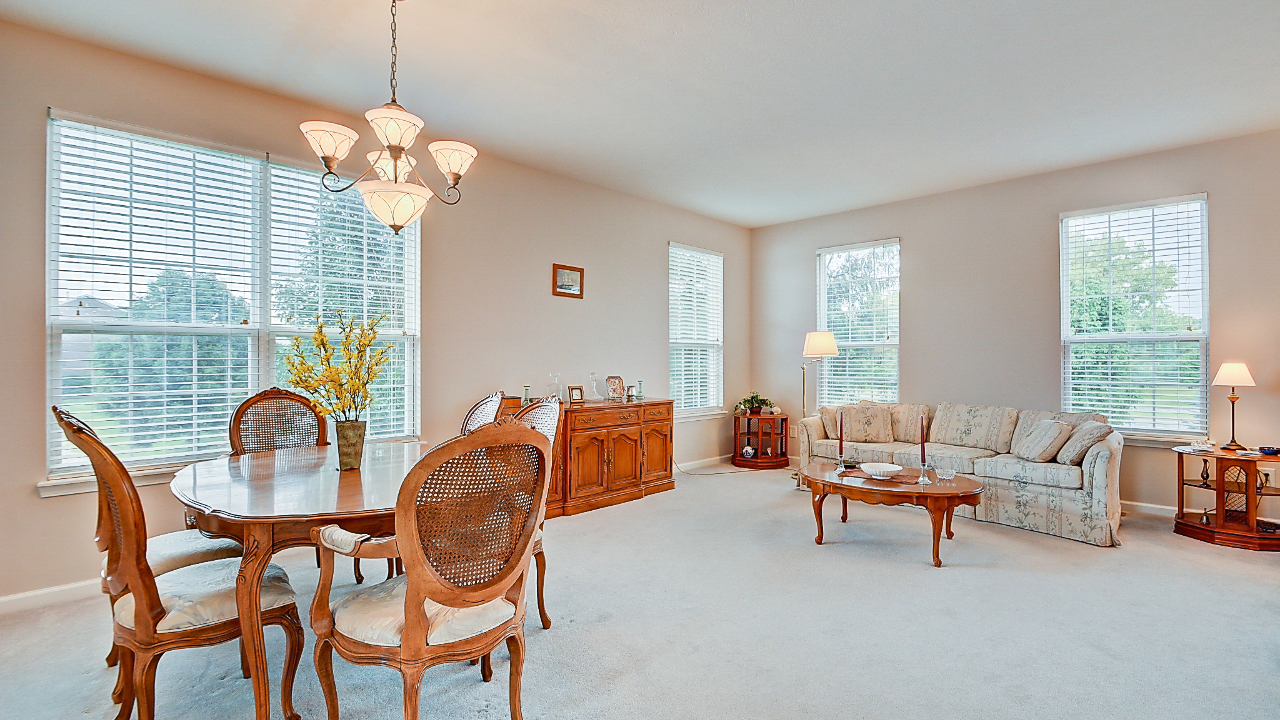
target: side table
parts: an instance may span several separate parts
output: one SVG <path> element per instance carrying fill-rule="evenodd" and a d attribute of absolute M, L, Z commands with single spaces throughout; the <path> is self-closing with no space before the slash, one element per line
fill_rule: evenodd
<path fill-rule="evenodd" d="M 733 416 L 734 424 L 734 451 L 731 461 L 733 465 L 753 469 L 775 469 L 788 467 L 787 443 L 789 423 L 787 414 L 737 414 Z M 743 454 L 748 447 L 752 448 L 749 455 Z"/>
<path fill-rule="evenodd" d="M 1259 551 L 1280 551 L 1280 525 L 1257 518 L 1258 503 L 1262 496 L 1280 496 L 1280 488 L 1262 483 L 1257 464 L 1280 462 L 1280 456 L 1241 456 L 1230 450 L 1217 449 L 1207 452 L 1196 452 L 1186 445 L 1173 448 L 1177 455 L 1178 503 L 1174 527 L 1175 533 L 1210 543 Z M 1205 512 L 1185 512 L 1186 491 L 1190 487 L 1214 492 L 1214 507 Z M 1205 479 L 1199 471 L 1188 479 L 1185 466 L 1187 456 L 1212 460 L 1213 469 Z"/>

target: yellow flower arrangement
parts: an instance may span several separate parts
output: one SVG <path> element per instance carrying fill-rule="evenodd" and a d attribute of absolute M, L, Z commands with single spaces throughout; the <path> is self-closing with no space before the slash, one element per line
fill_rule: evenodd
<path fill-rule="evenodd" d="M 386 317 L 370 318 L 366 324 L 345 318 L 339 311 L 337 321 L 342 334 L 342 341 L 336 350 L 342 357 L 340 363 L 334 364 L 335 349 L 325 332 L 325 325 L 318 315 L 312 342 L 318 363 L 312 364 L 305 353 L 301 338 L 294 337 L 289 355 L 285 358 L 290 384 L 308 394 L 321 413 L 343 421 L 359 420 L 362 412 L 370 407 L 373 399 L 368 387 L 379 377 L 387 360 L 388 346 L 372 348 L 377 336 L 376 325 Z"/>

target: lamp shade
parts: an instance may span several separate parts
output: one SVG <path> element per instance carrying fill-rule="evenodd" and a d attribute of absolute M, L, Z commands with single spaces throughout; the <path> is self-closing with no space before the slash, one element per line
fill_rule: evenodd
<path fill-rule="evenodd" d="M 1251 387 L 1256 385 L 1245 363 L 1222 363 L 1211 385 L 1218 386 Z"/>
<path fill-rule="evenodd" d="M 390 227 L 398 234 L 401 229 L 418 219 L 425 209 L 429 201 L 435 195 L 428 189 L 415 183 L 397 183 L 384 180 L 373 180 L 357 183 L 356 187 L 360 192 L 367 207 L 373 215 Z"/>
<path fill-rule="evenodd" d="M 381 180 L 394 180 L 402 183 L 407 181 L 412 167 L 416 166 L 416 160 L 406 154 L 402 154 L 399 161 L 393 161 L 388 150 L 372 151 L 366 154 L 366 157 L 378 176 Z M 393 170 L 395 175 L 393 179 Z"/>
<path fill-rule="evenodd" d="M 803 352 L 803 356 L 809 358 L 816 358 L 838 356 L 839 352 L 833 332 L 821 331 L 813 331 L 806 334 Z"/>
<path fill-rule="evenodd" d="M 359 137 L 357 132 L 339 124 L 321 121 L 309 121 L 301 123 L 299 127 L 315 153 L 321 158 L 331 157 L 339 161 L 345 158 Z"/>
<path fill-rule="evenodd" d="M 445 174 L 455 173 L 459 176 L 464 175 L 471 164 L 478 154 L 477 150 L 473 147 L 464 143 L 453 141 L 437 141 L 428 145 L 428 149 L 433 156 L 441 172 Z"/>
<path fill-rule="evenodd" d="M 366 111 L 365 117 L 373 128 L 380 142 L 385 146 L 396 146 L 406 149 L 410 148 L 425 123 L 421 118 L 389 103 L 381 107 Z"/>

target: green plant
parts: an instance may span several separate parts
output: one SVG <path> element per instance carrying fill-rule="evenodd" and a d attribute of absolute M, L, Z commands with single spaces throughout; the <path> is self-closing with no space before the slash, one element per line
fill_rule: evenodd
<path fill-rule="evenodd" d="M 754 391 L 736 404 L 735 409 L 736 413 L 748 412 L 753 409 L 758 408 L 774 407 L 774 403 L 770 400 L 761 396 L 758 392 Z"/>

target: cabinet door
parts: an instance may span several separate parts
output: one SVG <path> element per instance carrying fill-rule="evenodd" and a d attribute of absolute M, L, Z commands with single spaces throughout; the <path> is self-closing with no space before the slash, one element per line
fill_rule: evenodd
<path fill-rule="evenodd" d="M 603 492 L 608 488 L 605 470 L 609 441 L 609 431 L 599 431 L 584 433 L 574 433 L 569 437 L 568 490 L 569 500 L 589 496 Z"/>
<path fill-rule="evenodd" d="M 642 450 L 640 426 L 611 430 L 608 434 L 608 485 L 610 490 L 624 489 L 638 485 L 641 480 Z"/>
<path fill-rule="evenodd" d="M 643 480 L 647 481 L 665 479 L 671 477 L 671 424 L 666 424 L 645 426 L 643 430 Z"/>

